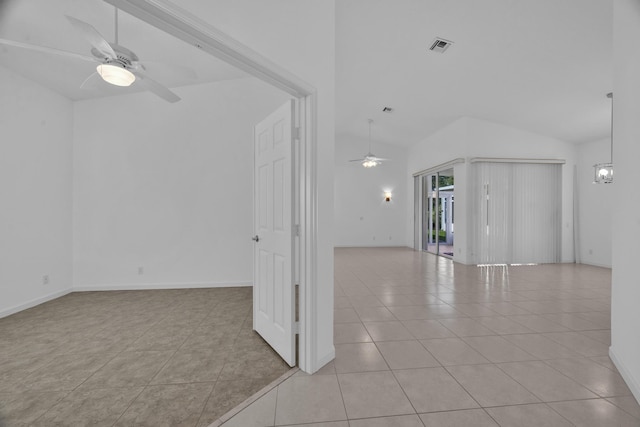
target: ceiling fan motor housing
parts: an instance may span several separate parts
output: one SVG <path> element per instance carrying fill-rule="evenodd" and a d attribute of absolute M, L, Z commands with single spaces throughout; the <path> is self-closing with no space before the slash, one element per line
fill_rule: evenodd
<path fill-rule="evenodd" d="M 97 49 L 93 48 L 91 49 L 91 53 L 97 58 L 103 61 L 104 64 L 118 65 L 126 69 L 131 68 L 135 68 L 133 63 L 137 63 L 139 59 L 138 59 L 137 55 L 130 50 L 122 46 L 115 44 L 110 44 L 110 45 L 116 54 L 116 59 L 106 57 L 100 53 Z"/>

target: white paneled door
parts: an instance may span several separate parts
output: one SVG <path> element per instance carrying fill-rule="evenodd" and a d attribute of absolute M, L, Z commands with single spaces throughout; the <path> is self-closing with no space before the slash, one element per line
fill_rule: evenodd
<path fill-rule="evenodd" d="M 255 146 L 254 182 L 254 285 L 253 292 L 254 328 L 290 366 L 295 366 L 295 295 L 293 279 L 293 190 L 292 182 L 293 128 L 294 100 L 290 100 L 261 122 L 255 126 L 254 142 Z"/>

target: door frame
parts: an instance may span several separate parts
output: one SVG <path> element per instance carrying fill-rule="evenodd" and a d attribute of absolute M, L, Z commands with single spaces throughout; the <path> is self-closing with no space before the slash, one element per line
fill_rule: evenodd
<path fill-rule="evenodd" d="M 423 176 L 435 175 L 446 170 L 453 169 L 458 164 L 465 163 L 466 158 L 457 158 L 450 161 L 413 173 L 412 176 L 414 180 L 414 250 L 427 251 L 423 244 L 423 228 L 422 220 L 424 213 L 423 199 L 424 191 Z M 443 256 L 447 258 L 453 259 L 453 255 L 451 257 L 439 254 L 439 237 L 436 242 L 436 251 L 435 255 Z M 440 202 L 438 196 L 437 201 L 438 206 Z M 439 194 L 439 186 L 437 190 Z"/>
<path fill-rule="evenodd" d="M 103 0 L 106 2 L 191 45 L 246 72 L 251 75 L 289 94 L 298 101 L 297 113 L 294 121 L 298 129 L 294 146 L 294 198 L 292 202 L 297 210 L 294 228 L 299 230 L 299 242 L 295 246 L 293 263 L 297 278 L 299 300 L 298 353 L 299 368 L 308 373 L 313 373 L 321 367 L 316 365 L 327 361 L 318 360 L 316 337 L 318 313 L 316 309 L 317 289 L 318 194 L 317 181 L 317 94 L 316 88 L 260 54 L 185 10 L 166 0 Z"/>

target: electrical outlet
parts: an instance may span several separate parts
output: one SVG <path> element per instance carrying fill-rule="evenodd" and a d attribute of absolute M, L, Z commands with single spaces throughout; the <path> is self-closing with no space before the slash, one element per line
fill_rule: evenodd
<path fill-rule="evenodd" d="M 140 266 L 138 268 L 138 275 L 143 275 L 144 273 L 144 267 Z"/>
<path fill-rule="evenodd" d="M 376 238 L 377 237 L 373 236 L 373 240 L 376 240 Z"/>
<path fill-rule="evenodd" d="M 593 250 L 591 249 L 589 249 L 588 253 L 589 251 L 589 255 L 592 255 L 593 254 Z"/>
<path fill-rule="evenodd" d="M 45 275 L 42 277 L 42 281 L 43 285 L 45 285 L 49 284 L 50 280 L 49 275 Z"/>

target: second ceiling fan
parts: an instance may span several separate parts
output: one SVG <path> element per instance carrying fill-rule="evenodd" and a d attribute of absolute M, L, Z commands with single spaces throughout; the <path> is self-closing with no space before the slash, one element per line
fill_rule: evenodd
<path fill-rule="evenodd" d="M 373 122 L 373 119 L 368 119 L 369 131 L 369 147 L 368 152 L 363 158 L 357 159 L 349 160 L 349 162 L 360 162 L 364 168 L 371 168 L 376 166 L 380 164 L 385 161 L 389 161 L 391 159 L 381 158 L 374 155 L 371 151 L 371 126 Z"/>

